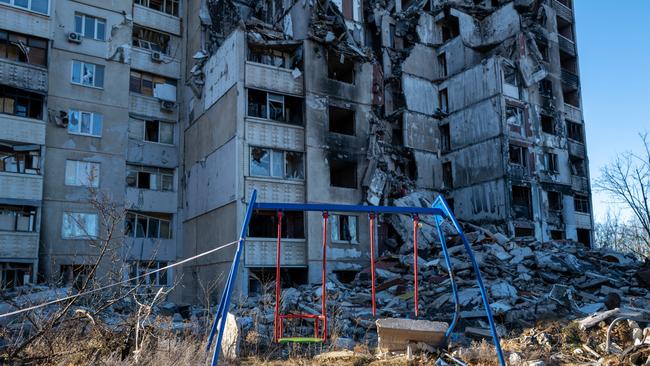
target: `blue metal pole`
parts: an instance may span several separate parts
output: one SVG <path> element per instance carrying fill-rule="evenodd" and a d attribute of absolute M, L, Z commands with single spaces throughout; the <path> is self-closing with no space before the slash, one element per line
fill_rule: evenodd
<path fill-rule="evenodd" d="M 227 318 L 227 314 L 230 304 L 241 256 L 245 242 L 246 234 L 252 213 L 255 206 L 257 191 L 254 189 L 243 221 L 238 246 L 233 261 L 231 269 L 231 274 L 225 290 L 225 298 L 223 302 L 224 306 L 219 308 L 222 312 L 219 316 L 220 320 L 219 329 L 217 336 L 217 341 L 214 350 L 211 365 L 213 366 L 217 366 L 221 348 L 221 344 Z"/>
<path fill-rule="evenodd" d="M 386 206 L 374 206 L 352 205 L 330 204 L 319 203 L 303 204 L 279 203 L 255 203 L 255 209 L 271 210 L 294 211 L 343 212 L 377 213 L 386 213 L 412 215 L 414 214 L 423 215 L 432 215 L 445 216 L 444 211 L 437 207 L 427 208 L 429 207 L 408 207 Z"/>
<path fill-rule="evenodd" d="M 447 247 L 444 233 L 442 230 L 441 224 L 443 219 L 439 216 L 436 216 L 435 219 L 436 228 L 439 236 L 444 257 L 446 263 L 451 284 L 452 292 L 454 299 L 455 309 L 453 317 L 449 327 L 445 335 L 445 343 L 446 343 L 454 329 L 458 320 L 459 315 L 460 311 L 460 305 L 458 296 L 457 287 L 453 273 L 453 269 Z"/>
<path fill-rule="evenodd" d="M 434 204 L 439 207 L 442 206 L 442 210 L 445 211 L 446 215 L 452 222 L 455 228 L 459 234 L 472 265 L 475 272 L 483 303 L 489 323 L 490 328 L 500 365 L 502 366 L 506 366 L 498 335 L 485 289 L 480 272 L 480 269 L 474 255 L 470 245 L 466 238 L 462 228 L 449 208 L 444 198 L 439 197 Z"/>
<path fill-rule="evenodd" d="M 217 311 L 216 311 L 214 320 L 210 331 L 206 349 L 206 353 L 210 351 L 215 332 L 216 332 L 217 325 L 220 319 L 225 301 L 226 294 L 231 280 L 233 266 L 231 266 L 224 288 Z"/>

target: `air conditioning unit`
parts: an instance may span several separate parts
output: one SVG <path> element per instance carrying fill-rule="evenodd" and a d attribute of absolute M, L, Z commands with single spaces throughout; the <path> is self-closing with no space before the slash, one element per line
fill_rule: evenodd
<path fill-rule="evenodd" d="M 155 51 L 151 53 L 151 57 L 153 61 L 158 62 L 162 62 L 162 57 L 163 57 L 161 52 L 160 52 Z"/>
<path fill-rule="evenodd" d="M 172 101 L 161 100 L 161 109 L 165 111 L 173 112 L 176 108 L 176 103 Z"/>
<path fill-rule="evenodd" d="M 71 32 L 68 35 L 68 41 L 74 43 L 78 43 L 79 45 L 82 41 L 82 37 L 83 37 L 81 33 Z"/>

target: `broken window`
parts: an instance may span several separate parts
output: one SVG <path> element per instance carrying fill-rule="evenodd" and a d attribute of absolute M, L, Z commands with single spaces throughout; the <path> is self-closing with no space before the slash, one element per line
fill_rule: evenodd
<path fill-rule="evenodd" d="M 546 133 L 555 135 L 555 124 L 554 119 L 552 116 L 544 114 L 540 114 L 540 122 L 542 131 Z"/>
<path fill-rule="evenodd" d="M 93 87 L 102 88 L 104 84 L 104 66 L 75 60 L 72 60 L 72 73 L 71 82 L 74 84 Z"/>
<path fill-rule="evenodd" d="M 136 285 L 143 284 L 149 286 L 167 286 L 172 284 L 171 274 L 166 270 L 159 270 L 168 266 L 168 262 L 164 261 L 129 261 L 129 278 L 134 278 L 142 276 L 148 273 L 150 274 L 132 281 L 132 285 Z"/>
<path fill-rule="evenodd" d="M 130 79 L 129 90 L 132 92 L 148 96 L 156 96 L 154 90 L 158 85 L 167 85 L 171 86 L 176 87 L 176 80 L 166 78 L 149 73 L 145 72 L 136 71 L 132 70 L 130 73 Z"/>
<path fill-rule="evenodd" d="M 329 131 L 331 132 L 343 134 L 348 135 L 355 135 L 355 113 L 353 110 L 329 106 Z"/>
<path fill-rule="evenodd" d="M 590 211 L 589 204 L 589 200 L 588 196 L 580 194 L 574 194 L 574 210 L 577 212 L 585 213 L 589 213 Z"/>
<path fill-rule="evenodd" d="M 162 239 L 171 239 L 172 235 L 171 224 L 173 215 L 164 213 L 150 213 L 130 212 L 132 211 L 126 213 L 125 232 L 125 237 Z"/>
<path fill-rule="evenodd" d="M 545 42 L 540 41 L 542 40 L 537 40 L 537 46 L 542 56 L 542 60 L 550 63 L 549 45 Z"/>
<path fill-rule="evenodd" d="M 574 107 L 579 108 L 580 108 L 580 99 L 579 94 L 577 90 L 571 90 L 569 91 L 563 91 L 563 97 L 564 103 L 565 103 Z"/>
<path fill-rule="evenodd" d="M 248 61 L 272 66 L 282 68 L 292 69 L 295 68 L 300 68 L 299 61 L 300 60 L 299 53 L 299 48 L 293 48 L 290 50 L 270 48 L 257 46 L 258 45 L 249 44 L 248 55 Z"/>
<path fill-rule="evenodd" d="M 515 227 L 515 237 L 533 237 L 534 235 L 534 229 L 532 228 Z"/>
<path fill-rule="evenodd" d="M 261 238 L 277 238 L 277 211 L 257 210 L 252 215 L 248 228 L 250 237 Z M 283 211 L 281 232 L 282 230 L 282 238 L 295 239 L 304 239 L 304 213 L 301 211 Z"/>
<path fill-rule="evenodd" d="M 573 176 L 586 177 L 586 170 L 585 163 L 584 159 L 581 158 L 577 156 L 571 155 L 570 154 L 569 158 L 571 165 L 572 172 Z"/>
<path fill-rule="evenodd" d="M 63 213 L 62 228 L 62 239 L 91 239 L 97 237 L 98 231 L 98 215 L 90 213 L 78 213 L 67 212 Z"/>
<path fill-rule="evenodd" d="M 174 177 L 174 169 L 131 165 L 127 165 L 127 178 L 126 176 L 127 186 L 135 188 L 162 191 L 173 191 Z"/>
<path fill-rule="evenodd" d="M 449 189 L 453 188 L 453 178 L 452 163 L 450 162 L 446 162 L 442 164 L 442 173 L 443 183 L 445 188 Z"/>
<path fill-rule="evenodd" d="M 24 9 L 43 14 L 48 15 L 49 0 L 0 0 L 0 3 L 4 3 L 10 5 Z"/>
<path fill-rule="evenodd" d="M 331 223 L 331 237 L 332 241 L 342 241 L 352 243 L 358 243 L 358 217 L 353 215 L 333 215 L 330 217 Z"/>
<path fill-rule="evenodd" d="M 454 38 L 460 34 L 460 30 L 459 21 L 458 17 L 449 15 L 440 23 L 442 34 L 443 42 L 446 42 Z"/>
<path fill-rule="evenodd" d="M 351 84 L 355 83 L 354 82 L 354 73 L 355 63 L 348 57 L 346 57 L 343 53 L 338 54 L 330 50 L 327 55 L 328 71 L 328 78 L 331 79 Z"/>
<path fill-rule="evenodd" d="M 42 95 L 7 86 L 0 85 L 0 113 L 8 114 L 22 117 L 38 119 L 42 119 L 43 113 L 43 105 L 44 99 Z"/>
<path fill-rule="evenodd" d="M 448 76 L 447 63 L 446 54 L 447 53 L 443 52 L 437 56 L 438 65 L 440 76 L 440 77 L 444 78 Z"/>
<path fill-rule="evenodd" d="M 578 142 L 583 143 L 584 142 L 583 127 L 581 124 L 573 122 L 567 120 L 566 122 L 567 126 L 567 132 L 568 138 Z"/>
<path fill-rule="evenodd" d="M 523 167 L 527 167 L 527 148 L 521 146 L 510 144 L 509 147 L 509 160 L 511 164 L 518 165 Z"/>
<path fill-rule="evenodd" d="M 76 134 L 88 136 L 101 137 L 102 125 L 103 118 L 102 114 L 75 110 L 70 110 L 68 114 L 69 121 L 68 124 L 68 132 L 72 134 Z"/>
<path fill-rule="evenodd" d="M 25 285 L 31 281 L 32 273 L 32 263 L 3 262 L 0 262 L 0 290 L 9 289 Z"/>
<path fill-rule="evenodd" d="M 135 4 L 143 5 L 144 6 L 157 11 L 163 12 L 170 15 L 177 16 L 179 15 L 179 0 L 134 0 Z"/>
<path fill-rule="evenodd" d="M 524 120 L 524 110 L 521 108 L 516 106 L 510 105 L 506 105 L 506 119 L 507 123 L 513 125 L 520 126 L 523 124 Z"/>
<path fill-rule="evenodd" d="M 66 160 L 65 171 L 65 184 L 69 186 L 98 187 L 99 185 L 100 164 L 98 163 L 73 160 Z"/>
<path fill-rule="evenodd" d="M 174 143 L 174 123 L 165 122 L 158 120 L 135 120 L 132 123 L 133 132 L 132 137 L 149 142 L 173 145 Z"/>
<path fill-rule="evenodd" d="M 32 65 L 43 66 L 47 66 L 47 40 L 43 39 L 2 30 L 0 30 L 0 57 L 14 61 L 27 63 Z"/>
<path fill-rule="evenodd" d="M 330 168 L 330 185 L 334 187 L 351 188 L 357 188 L 357 163 L 354 161 L 345 160 L 336 158 L 330 158 L 329 164 Z"/>
<path fill-rule="evenodd" d="M 447 152 L 451 150 L 451 146 L 450 129 L 449 123 L 439 125 L 440 141 L 440 147 L 442 153 Z"/>
<path fill-rule="evenodd" d="M 552 87 L 552 82 L 548 79 L 544 79 L 539 82 L 539 83 L 538 87 L 540 95 L 544 98 L 549 98 L 550 100 L 553 96 Z"/>
<path fill-rule="evenodd" d="M 5 172 L 31 174 L 40 174 L 40 145 L 19 145 L 9 146 L 0 144 L 0 171 Z"/>
<path fill-rule="evenodd" d="M 562 202 L 563 198 L 563 196 L 561 192 L 553 191 L 547 191 L 547 198 L 548 200 L 549 210 L 554 211 L 561 211 L 563 206 Z"/>
<path fill-rule="evenodd" d="M 544 156 L 544 162 L 545 170 L 550 173 L 555 174 L 559 173 L 558 162 L 558 155 L 554 153 L 545 153 Z"/>
<path fill-rule="evenodd" d="M 517 78 L 516 68 L 513 67 L 509 65 L 504 64 L 503 67 L 503 72 L 504 82 L 507 84 L 514 86 L 519 86 Z"/>
<path fill-rule="evenodd" d="M 577 237 L 577 241 L 588 247 L 591 246 L 591 231 L 587 229 L 582 229 L 578 228 L 577 230 L 576 228 Z"/>
<path fill-rule="evenodd" d="M 565 236 L 565 232 L 561 230 L 550 230 L 550 236 L 552 240 L 563 240 Z"/>
<path fill-rule="evenodd" d="M 289 96 L 265 92 L 252 89 L 248 89 L 248 116 L 272 120 L 274 121 L 298 125 L 302 125 L 302 102 L 300 98 Z"/>
<path fill-rule="evenodd" d="M 304 172 L 303 153 L 271 149 L 269 148 L 251 147 L 250 154 L 250 175 L 255 176 L 281 178 L 285 179 L 298 180 L 304 179 Z"/>
<path fill-rule="evenodd" d="M 531 218 L 531 199 L 530 188 L 526 186 L 522 186 L 512 185 L 512 207 L 515 217 L 522 218 Z"/>
<path fill-rule="evenodd" d="M 443 88 L 445 89 L 440 89 L 438 93 L 438 103 L 440 111 L 444 113 L 449 113 L 449 105 L 447 88 Z"/>
<path fill-rule="evenodd" d="M 106 20 L 101 18 L 97 18 L 89 15 L 79 13 L 75 13 L 74 24 L 75 32 L 82 34 L 86 38 L 88 38 L 103 41 L 105 40 L 106 26 Z"/>
<path fill-rule="evenodd" d="M 32 232 L 36 230 L 36 207 L 28 206 L 18 206 L 0 205 L 0 231 L 23 232 Z"/>
<path fill-rule="evenodd" d="M 170 35 L 136 25 L 134 25 L 132 35 L 132 43 L 134 47 L 146 49 L 156 52 L 160 52 L 164 54 L 169 54 Z"/>

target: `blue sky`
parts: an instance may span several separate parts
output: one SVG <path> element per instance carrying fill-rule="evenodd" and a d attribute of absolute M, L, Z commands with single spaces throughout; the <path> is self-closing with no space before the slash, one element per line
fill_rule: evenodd
<path fill-rule="evenodd" d="M 574 0 L 577 34 L 577 42 L 581 80 L 583 108 L 592 183 L 600 174 L 601 167 L 614 159 L 617 154 L 628 150 L 640 151 L 641 143 L 637 133 L 650 130 L 650 0 L 628 0 L 621 2 L 616 2 L 601 0 Z M 610 198 L 594 189 L 593 202 L 596 221 L 603 216 L 611 202 Z"/>

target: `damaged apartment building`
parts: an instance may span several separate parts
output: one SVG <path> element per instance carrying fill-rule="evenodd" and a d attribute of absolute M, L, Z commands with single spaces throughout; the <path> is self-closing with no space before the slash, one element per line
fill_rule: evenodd
<path fill-rule="evenodd" d="M 423 191 L 444 195 L 460 219 L 483 225 L 492 225 L 510 236 L 533 236 L 540 240 L 573 239 L 590 246 L 592 225 L 591 201 L 581 104 L 573 11 L 571 0 L 447 0 L 270 0 L 266 1 L 212 0 L 189 1 L 187 25 L 187 90 L 181 103 L 187 107 L 184 141 L 183 252 L 184 258 L 211 248 L 213 244 L 236 240 L 253 187 L 258 190 L 258 202 L 320 202 L 349 204 L 390 205 L 410 192 Z M 281 259 L 283 274 L 295 283 L 320 281 L 321 213 L 285 212 L 282 220 L 283 252 Z M 330 212 L 328 268 L 344 282 L 368 264 L 368 217 Z M 237 285 L 244 293 L 259 291 L 260 281 L 274 277 L 277 213 L 256 211 L 251 221 L 244 253 L 244 269 Z M 183 276 L 198 284 L 214 278 L 215 271 L 226 273 L 235 249 L 183 269 Z M 379 225 L 380 248 L 395 237 L 395 227 Z M 189 296 L 198 289 L 186 286 Z"/>

